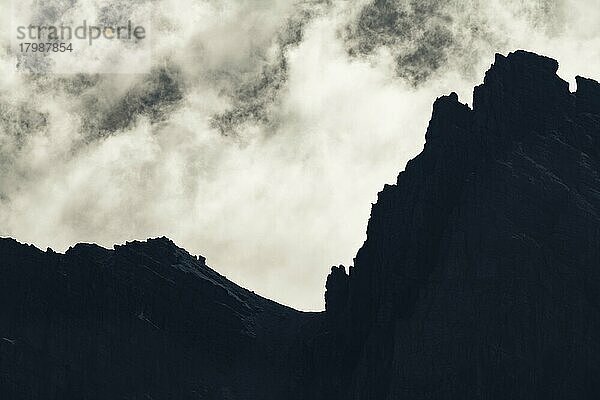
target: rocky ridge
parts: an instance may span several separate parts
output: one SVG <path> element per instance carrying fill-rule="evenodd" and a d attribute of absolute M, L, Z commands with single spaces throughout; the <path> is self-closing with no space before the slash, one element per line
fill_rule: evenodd
<path fill-rule="evenodd" d="M 503 56 L 498 54 L 482 85 L 475 88 L 472 108 L 460 102 L 456 93 L 435 100 L 423 152 L 409 163 L 394 185 L 386 185 L 372 209 L 365 242 L 357 254 L 352 268 L 334 267 L 326 282 L 326 312 L 302 313 L 271 302 L 232 283 L 165 238 L 130 243 L 108 250 L 92 245 L 77 245 L 63 255 L 2 239 L 0 245 L 0 393 L 16 399 L 76 398 L 271 399 L 596 399 L 600 387 L 600 83 L 577 76 L 577 91 L 570 92 L 568 83 L 557 76 L 557 61 L 522 50 Z"/>

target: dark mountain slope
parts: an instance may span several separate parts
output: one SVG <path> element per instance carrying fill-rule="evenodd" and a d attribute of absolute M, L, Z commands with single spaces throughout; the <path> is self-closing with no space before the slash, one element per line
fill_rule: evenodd
<path fill-rule="evenodd" d="M 326 313 L 299 313 L 255 295 L 235 285 L 165 239 L 129 243 L 111 250 L 80 244 L 63 255 L 41 251 L 8 239 L 0 240 L 0 352 L 0 394 L 8 398 L 247 399 L 598 399 L 600 388 L 600 84 L 580 77 L 575 94 L 557 75 L 557 61 L 520 50 L 506 57 L 498 55 L 483 84 L 475 89 L 473 109 L 459 102 L 455 93 L 436 100 L 423 152 L 408 164 L 395 185 L 386 186 L 373 207 L 366 240 L 348 274 L 343 267 L 333 268 L 326 284 Z"/>
<path fill-rule="evenodd" d="M 298 355 L 292 347 L 299 336 L 301 327 L 314 319 L 315 314 L 301 313 L 260 297 L 234 284 L 207 267 L 201 257 L 193 257 L 165 238 L 130 243 L 108 250 L 94 245 L 80 244 L 62 254 L 47 252 L 6 239 L 0 240 L 1 267 L 0 302 L 0 393 L 11 393 L 7 398 L 61 399 L 66 398 L 106 399 L 221 398 L 265 398 L 267 393 L 286 396 L 294 380 L 289 371 L 300 371 Z"/>
<path fill-rule="evenodd" d="M 436 100 L 424 151 L 399 175 L 397 185 L 385 187 L 373 209 L 366 242 L 358 253 L 350 276 L 332 273 L 328 285 L 335 286 L 334 278 L 348 287 L 346 298 L 336 298 L 337 330 L 343 337 L 347 353 L 352 355 L 352 367 L 332 379 L 348 388 L 344 398 L 367 399 L 508 399 L 592 399 L 600 395 L 600 111 L 600 84 L 578 77 L 578 92 L 571 94 L 566 83 L 557 76 L 557 61 L 521 51 L 505 57 L 498 55 L 483 84 L 475 89 L 473 110 L 459 103 L 455 94 Z"/>

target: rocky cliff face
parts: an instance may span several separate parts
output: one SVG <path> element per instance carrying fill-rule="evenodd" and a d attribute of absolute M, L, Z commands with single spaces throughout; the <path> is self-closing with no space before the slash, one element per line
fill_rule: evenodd
<path fill-rule="evenodd" d="M 334 324 L 352 358 L 351 367 L 331 378 L 347 389 L 344 398 L 363 399 L 508 399 L 594 399 L 600 392 L 600 107 L 600 84 L 578 77 L 578 90 L 570 94 L 568 84 L 557 76 L 558 62 L 523 51 L 504 56 L 498 55 L 483 84 L 475 89 L 473 109 L 459 103 L 455 94 L 436 100 L 423 153 L 411 161 L 394 186 L 386 186 L 373 209 L 366 242 L 357 254 L 351 276 L 338 278 L 350 287 L 346 298 L 336 300 L 336 313 L 345 301 L 344 316 Z"/>
<path fill-rule="evenodd" d="M 328 399 L 597 399 L 600 389 L 600 84 L 578 76 L 576 93 L 556 75 L 557 61 L 519 50 L 505 57 L 498 54 L 482 85 L 475 89 L 473 109 L 460 103 L 455 93 L 436 100 L 423 152 L 408 164 L 395 185 L 386 186 L 373 207 L 365 243 L 356 256 L 354 268 L 334 267 L 326 283 L 326 313 L 300 313 L 263 299 L 233 284 L 164 238 L 131 243 L 108 250 L 90 245 L 78 245 L 63 255 L 42 251 L 7 240 L 0 240 L 0 394 L 27 399 L 61 398 Z"/>

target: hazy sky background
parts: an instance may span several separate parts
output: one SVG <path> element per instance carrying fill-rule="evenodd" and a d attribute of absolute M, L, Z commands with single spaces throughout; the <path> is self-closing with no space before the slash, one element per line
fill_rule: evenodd
<path fill-rule="evenodd" d="M 140 15 L 152 18 L 152 70 L 149 74 L 33 75 L 16 67 L 16 59 L 8 49 L 13 33 L 9 24 L 1 24 L 0 75 L 0 235 L 62 251 L 77 242 L 95 242 L 108 247 L 124 241 L 166 235 L 193 254 L 203 254 L 214 269 L 259 294 L 306 311 L 322 309 L 325 278 L 332 264 L 349 264 L 363 241 L 371 205 L 384 183 L 392 183 L 407 161 L 421 150 L 434 99 L 455 90 L 463 102 L 471 102 L 472 86 L 480 83 L 495 54 L 522 48 L 559 59 L 561 76 L 574 86 L 575 74 L 600 79 L 600 0 L 394 0 L 383 1 L 183 0 L 48 0 L 31 8 L 38 16 L 76 20 L 121 20 Z M 0 0 L 0 12 L 7 16 L 10 0 Z M 134 62 L 132 54 L 123 54 L 122 63 Z"/>

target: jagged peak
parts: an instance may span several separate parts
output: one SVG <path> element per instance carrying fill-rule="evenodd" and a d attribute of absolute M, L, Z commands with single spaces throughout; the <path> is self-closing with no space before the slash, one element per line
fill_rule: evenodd
<path fill-rule="evenodd" d="M 0 237 L 0 248 L 3 251 L 19 251 L 24 249 L 33 250 L 40 253 L 44 253 L 38 248 L 32 244 L 22 243 L 12 238 L 8 237 Z"/>
<path fill-rule="evenodd" d="M 496 54 L 494 62 L 486 72 L 483 84 L 475 87 L 474 108 L 477 108 L 476 104 L 479 99 L 477 95 L 487 88 L 494 87 L 499 83 L 506 83 L 505 91 L 523 85 L 529 87 L 533 87 L 541 84 L 547 88 L 556 90 L 557 88 L 561 93 L 568 92 L 568 83 L 560 78 L 557 74 L 559 64 L 557 60 L 544 56 L 522 50 L 518 50 L 505 56 L 501 54 Z"/>
<path fill-rule="evenodd" d="M 344 266 L 341 265 L 337 267 L 333 266 L 331 269 L 331 273 L 328 275 L 326 283 L 325 302 L 326 311 L 330 313 L 336 314 L 343 310 L 347 302 L 349 283 L 349 277 Z"/>
<path fill-rule="evenodd" d="M 160 236 L 162 237 L 149 238 L 145 240 L 140 240 L 126 241 L 125 244 L 115 244 L 114 247 L 115 249 L 123 247 L 134 246 L 134 247 L 141 246 L 152 246 L 163 247 L 178 248 L 173 241 L 165 236 Z"/>
<path fill-rule="evenodd" d="M 565 116 L 573 113 L 575 102 L 568 83 L 557 75 L 559 64 L 555 59 L 520 50 L 504 56 L 497 54 L 494 62 L 485 75 L 483 84 L 475 87 L 473 95 L 473 108 L 480 132 L 500 140 L 492 146 L 496 147 L 521 140 L 529 136 L 551 131 Z"/>
<path fill-rule="evenodd" d="M 576 77 L 577 89 L 576 93 L 591 93 L 595 95 L 600 95 L 600 83 L 593 79 L 587 78 L 577 75 Z"/>
<path fill-rule="evenodd" d="M 576 100 L 577 111 L 584 113 L 593 113 L 600 114 L 600 83 L 592 79 L 585 78 L 580 76 L 576 76 L 577 89 L 575 93 L 574 93 Z"/>
<path fill-rule="evenodd" d="M 470 107 L 466 104 L 460 103 L 458 95 L 455 91 L 450 93 L 451 94 L 438 97 L 435 101 L 433 105 L 433 114 L 435 115 L 436 113 L 448 111 L 453 111 L 457 109 L 465 110 L 466 109 L 470 110 Z"/>
<path fill-rule="evenodd" d="M 471 181 L 476 171 L 486 169 L 490 160 L 495 158 L 502 159 L 525 139 L 533 139 L 546 135 L 555 135 L 557 127 L 572 120 L 575 102 L 566 82 L 557 75 L 558 62 L 551 58 L 524 51 L 517 51 L 504 56 L 497 53 L 495 62 L 488 71 L 484 83 L 475 88 L 473 109 L 459 101 L 458 95 L 454 92 L 436 99 L 426 135 L 426 145 L 421 153 L 408 162 L 404 170 L 399 174 L 395 185 L 387 185 L 378 193 L 377 202 L 372 206 L 366 240 L 355 258 L 357 273 L 361 273 L 361 260 L 372 256 L 370 244 L 388 235 L 389 221 L 395 218 L 403 222 L 397 224 L 402 227 L 412 210 L 398 211 L 397 204 L 414 199 L 410 196 L 421 196 L 421 188 L 436 183 L 435 195 L 430 196 L 435 206 L 427 212 L 437 212 L 462 197 L 461 185 Z M 582 95 L 590 93 L 587 105 L 600 98 L 600 86 L 597 82 L 580 78 Z M 332 269 L 330 276 L 332 288 L 345 280 L 338 269 Z M 419 214 L 415 227 L 423 226 L 428 214 Z"/>
<path fill-rule="evenodd" d="M 447 129 L 448 126 L 455 125 L 462 126 L 469 125 L 472 111 L 470 107 L 466 104 L 460 103 L 457 92 L 452 92 L 448 95 L 442 96 L 436 99 L 433 105 L 432 115 L 426 135 L 426 140 L 428 141 L 439 136 L 445 136 L 444 133 Z"/>
<path fill-rule="evenodd" d="M 515 68 L 532 68 L 548 72 L 552 74 L 556 74 L 559 67 L 558 61 L 552 58 L 523 50 L 517 50 L 505 56 L 499 53 L 495 53 L 495 61 L 492 67 L 499 67 L 507 65 L 510 65 Z"/>
<path fill-rule="evenodd" d="M 186 258 L 192 259 L 200 263 L 201 265 L 206 266 L 206 258 L 201 255 L 192 255 L 186 250 L 176 245 L 172 240 L 165 236 L 160 236 L 162 237 L 150 238 L 143 241 L 136 240 L 132 241 L 128 241 L 122 245 L 115 245 L 114 248 L 116 251 L 123 250 L 131 250 L 140 251 L 149 255 L 154 254 L 159 254 L 163 257 Z"/>
<path fill-rule="evenodd" d="M 442 103 L 446 102 L 453 103 L 458 103 L 459 101 L 458 95 L 456 92 L 452 92 L 448 95 L 439 97 L 434 104 L 434 108 L 436 103 Z"/>
<path fill-rule="evenodd" d="M 553 86 L 557 83 L 560 90 L 568 92 L 568 83 L 560 78 L 557 74 L 559 64 L 557 60 L 530 52 L 522 50 L 518 50 L 505 56 L 501 54 L 496 54 L 494 62 L 486 72 L 483 84 L 475 87 L 475 95 L 484 88 L 495 86 L 495 82 L 507 82 L 506 90 L 524 83 L 531 87 L 537 84 L 542 83 Z M 477 100 L 475 96 L 474 101 L 474 109 Z"/>
<path fill-rule="evenodd" d="M 99 257 L 104 257 L 108 256 L 112 251 L 94 243 L 79 243 L 75 245 L 70 247 L 64 254 L 68 256 L 71 255 L 84 257 L 88 256 L 96 258 Z M 54 250 L 51 251 L 54 252 Z"/>
<path fill-rule="evenodd" d="M 166 256 L 179 256 L 188 257 L 197 261 L 206 266 L 206 258 L 201 255 L 194 256 L 182 248 L 178 246 L 169 238 L 162 236 L 163 237 L 150 238 L 141 241 L 139 240 L 127 241 L 123 244 L 115 244 L 111 250 L 95 243 L 80 242 L 69 247 L 64 253 L 58 252 L 49 247 L 47 248 L 46 253 L 61 255 L 107 255 L 115 251 L 126 249 L 133 249 L 149 253 L 158 252 Z M 34 249 L 38 252 L 42 253 L 44 252 L 33 244 L 22 243 L 12 238 L 6 238 L 0 237 L 0 246 L 9 249 Z"/>

